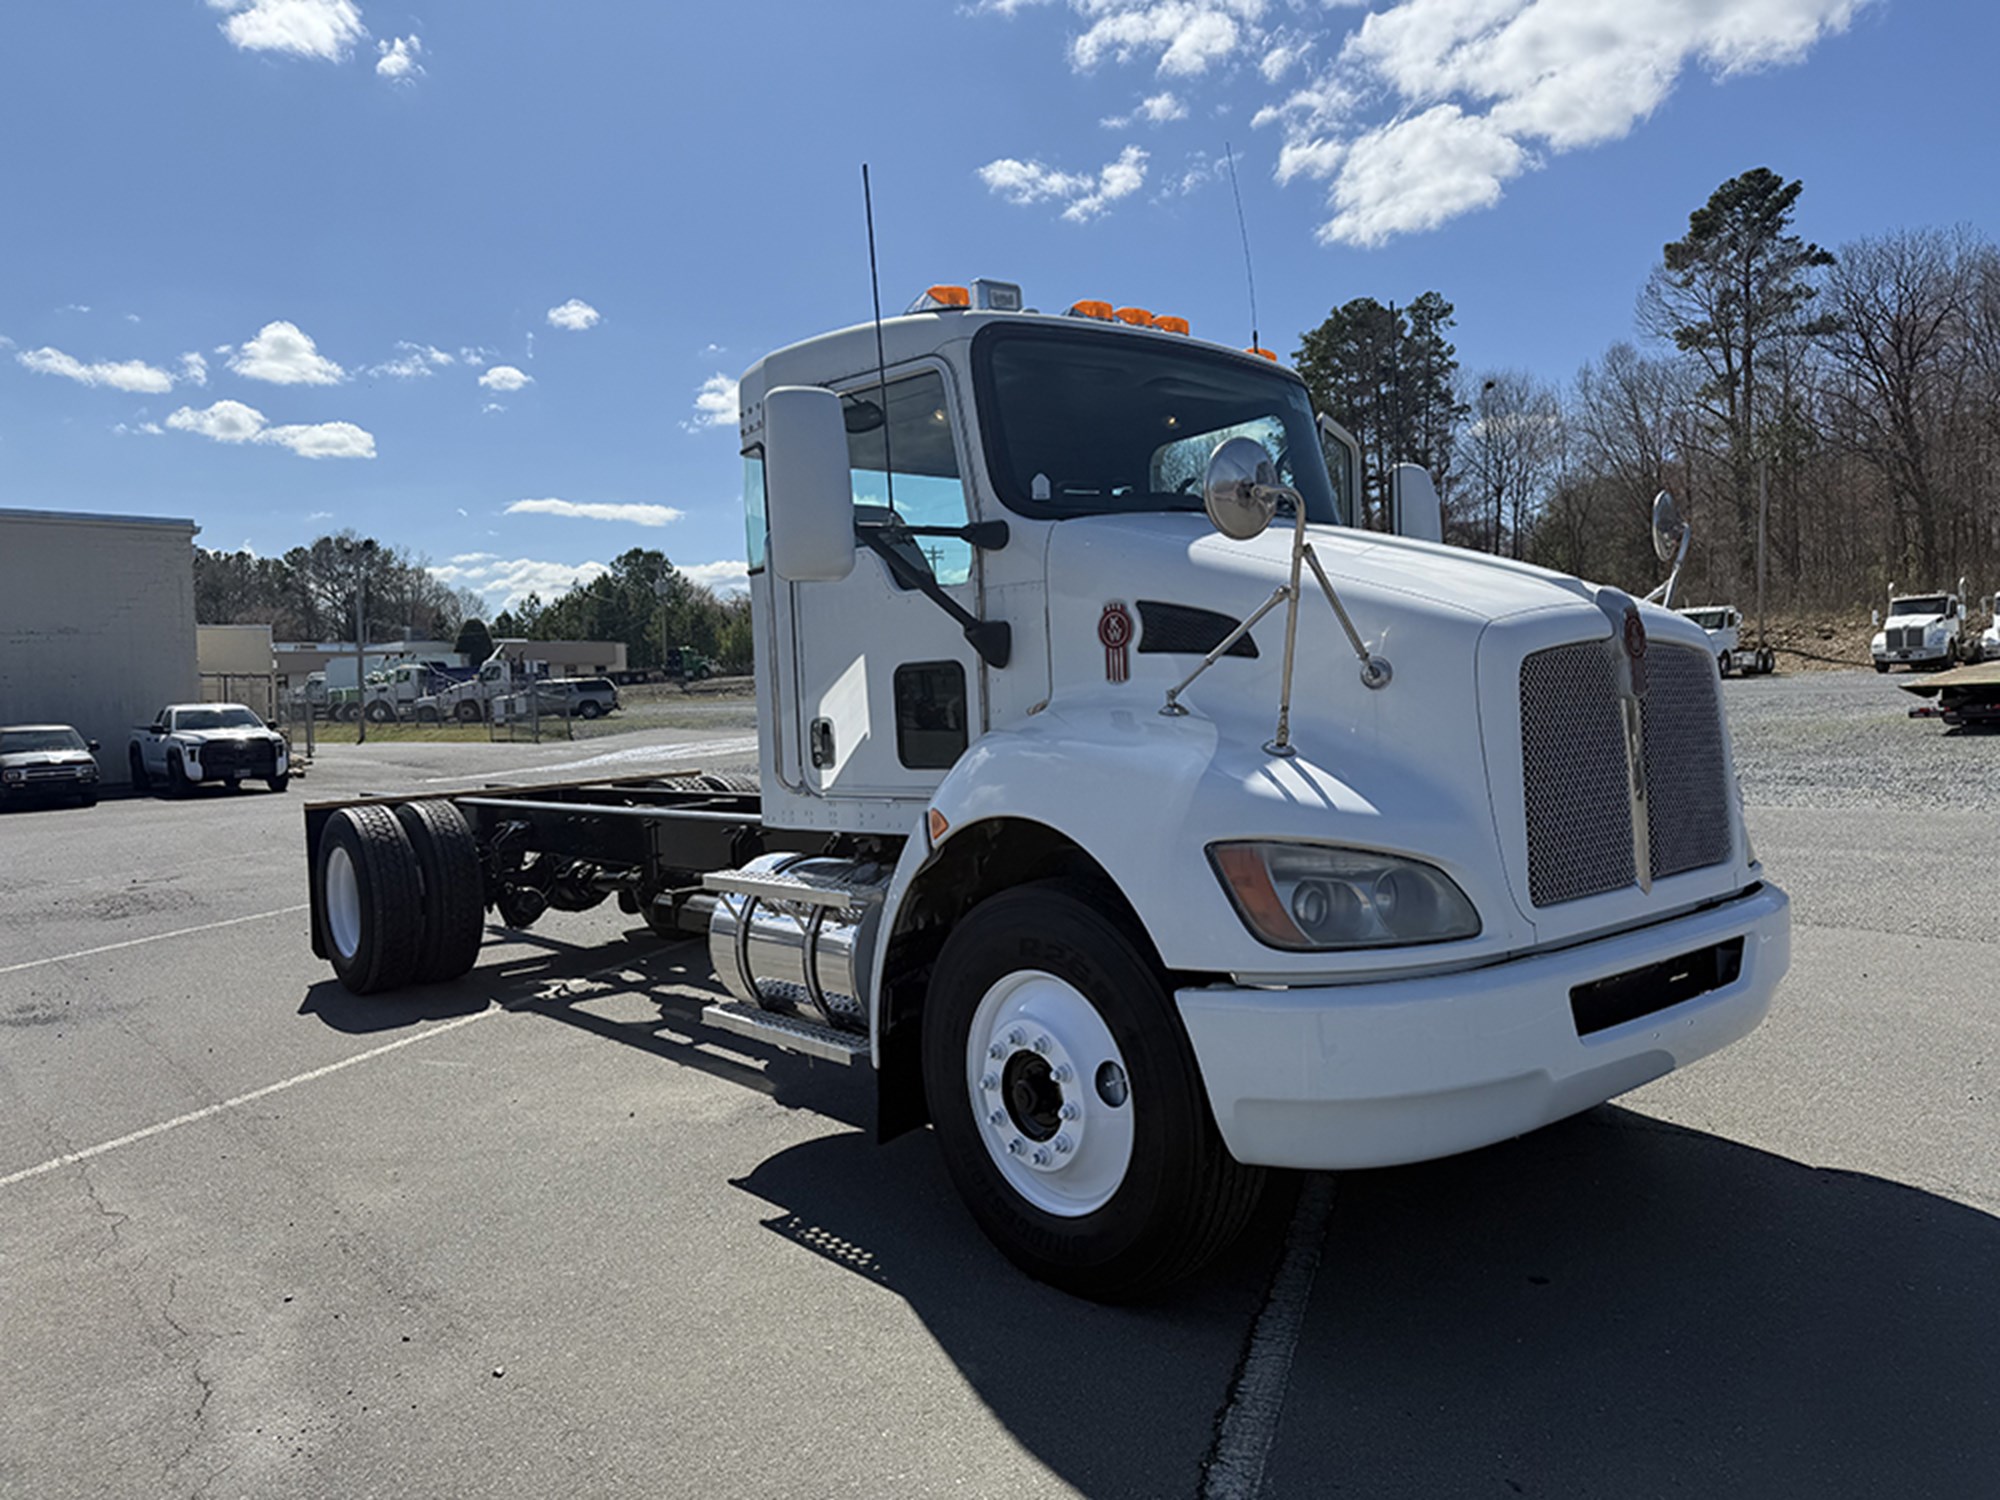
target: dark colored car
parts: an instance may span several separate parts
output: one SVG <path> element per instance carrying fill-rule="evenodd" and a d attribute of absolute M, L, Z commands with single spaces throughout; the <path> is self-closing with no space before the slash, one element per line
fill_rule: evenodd
<path fill-rule="evenodd" d="M 64 725 L 0 726 L 0 805 L 13 805 L 34 800 L 70 799 L 88 807 L 97 801 L 99 769 L 93 754 L 99 743 L 85 740 L 74 728 Z"/>

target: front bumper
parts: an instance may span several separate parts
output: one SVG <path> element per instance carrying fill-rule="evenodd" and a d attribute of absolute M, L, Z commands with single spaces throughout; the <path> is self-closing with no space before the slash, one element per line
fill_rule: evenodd
<path fill-rule="evenodd" d="M 1611 1099 L 1740 1039 L 1761 1021 L 1790 957 L 1789 902 L 1783 890 L 1765 885 L 1721 905 L 1595 942 L 1446 976 L 1311 988 L 1196 988 L 1175 994 L 1218 1125 L 1231 1154 L 1246 1164 L 1307 1169 L 1375 1167 L 1441 1157 L 1510 1138 Z M 1732 980 L 1677 1004 L 1581 1036 L 1572 1010 L 1571 989 L 1727 944 L 1742 939 L 1740 967 Z"/>
<path fill-rule="evenodd" d="M 1900 648 L 1893 650 L 1873 651 L 1873 659 L 1877 664 L 1902 665 L 1925 665 L 1945 662 L 1948 658 L 1948 648 Z"/>

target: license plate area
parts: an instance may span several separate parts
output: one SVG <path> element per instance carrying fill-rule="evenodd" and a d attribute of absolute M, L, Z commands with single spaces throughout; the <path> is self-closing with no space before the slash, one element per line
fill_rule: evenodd
<path fill-rule="evenodd" d="M 1572 1013 L 1578 1036 L 1586 1036 L 1662 1011 L 1733 983 L 1741 973 L 1745 939 L 1739 936 L 1673 958 L 1573 987 L 1569 993 Z"/>

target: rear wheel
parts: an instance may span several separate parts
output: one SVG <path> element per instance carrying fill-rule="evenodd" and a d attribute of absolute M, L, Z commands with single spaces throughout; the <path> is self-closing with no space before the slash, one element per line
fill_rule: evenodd
<path fill-rule="evenodd" d="M 455 713 L 459 722 L 468 724 L 480 722 L 482 716 L 480 705 L 476 702 L 468 700 L 459 703 L 456 708 Z"/>
<path fill-rule="evenodd" d="M 600 716 L 603 710 L 600 704 L 592 699 L 585 699 L 578 703 L 576 710 L 576 716 L 586 720 L 593 720 Z"/>
<path fill-rule="evenodd" d="M 352 993 L 365 995 L 395 989 L 409 982 L 416 968 L 424 933 L 417 859 L 400 818 L 384 806 L 366 805 L 343 808 L 332 815 L 322 832 L 317 853 L 319 914 L 325 950 L 339 979 Z"/>
<path fill-rule="evenodd" d="M 1079 887 L 1048 881 L 1003 893 L 974 908 L 948 939 L 932 976 L 923 1033 L 924 1078 L 930 1111 L 949 1171 L 977 1222 L 1002 1251 L 1027 1273 L 1081 1296 L 1109 1302 L 1145 1297 L 1196 1271 L 1235 1238 L 1256 1203 L 1265 1175 L 1230 1158 L 1214 1126 L 1189 1045 L 1159 973 L 1123 928 L 1095 910 Z"/>
<path fill-rule="evenodd" d="M 375 723 L 385 723 L 394 722 L 397 716 L 393 707 L 386 702 L 378 700 L 369 704 L 365 712 L 369 721 Z"/>
<path fill-rule="evenodd" d="M 455 980 L 475 966 L 483 933 L 484 911 L 482 874 L 475 839 L 462 811 L 446 800 L 405 803 L 395 811 L 414 852 L 422 882 L 422 937 L 413 976 L 416 983 Z"/>
<path fill-rule="evenodd" d="M 418 723 L 435 724 L 440 722 L 441 717 L 436 707 L 427 705 L 419 707 L 414 713 Z"/>

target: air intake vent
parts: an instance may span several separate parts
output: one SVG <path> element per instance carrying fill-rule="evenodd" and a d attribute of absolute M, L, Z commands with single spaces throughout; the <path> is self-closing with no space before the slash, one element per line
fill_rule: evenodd
<path fill-rule="evenodd" d="M 1238 627 L 1239 621 L 1223 613 L 1177 604 L 1140 600 L 1137 605 L 1142 626 L 1138 649 L 1141 654 L 1183 654 L 1204 656 Z M 1260 655 L 1251 635 L 1245 634 L 1230 647 L 1227 656 L 1255 659 Z"/>

